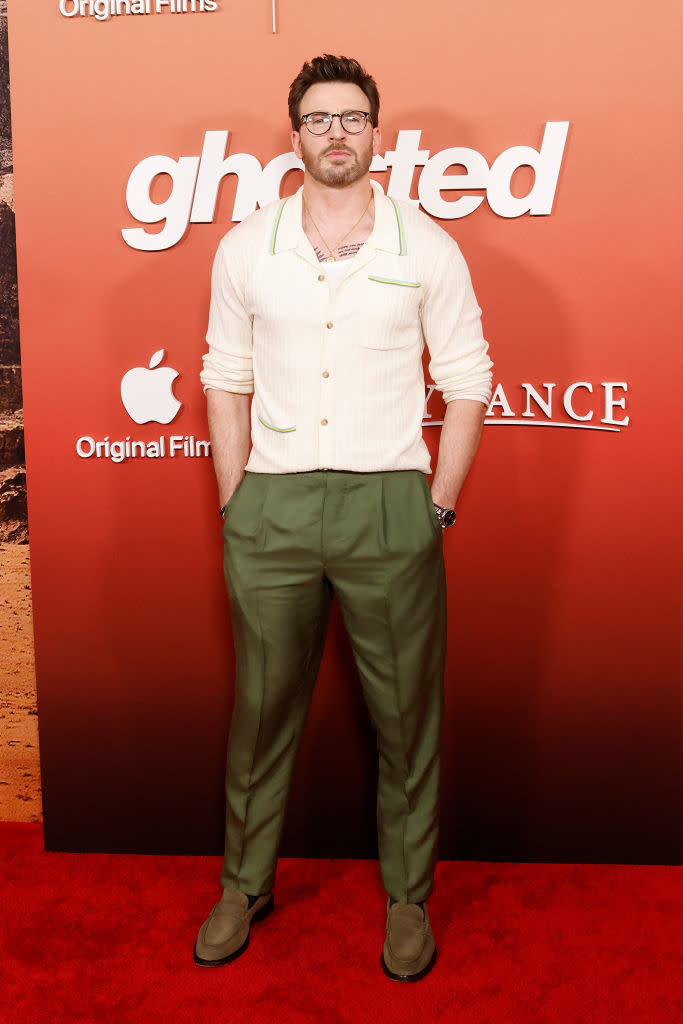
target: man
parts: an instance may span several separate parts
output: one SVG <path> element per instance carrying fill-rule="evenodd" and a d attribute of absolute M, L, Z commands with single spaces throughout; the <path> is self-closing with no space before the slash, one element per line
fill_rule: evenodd
<path fill-rule="evenodd" d="M 236 648 L 236 696 L 228 746 L 226 849 L 222 878 L 224 894 L 201 929 L 194 950 L 195 963 L 212 967 L 232 961 L 247 948 L 250 924 L 270 913 L 277 853 L 292 770 L 323 649 L 332 594 L 337 594 L 379 743 L 378 832 L 382 878 L 389 898 L 382 968 L 391 979 L 414 982 L 429 972 L 437 955 L 425 903 L 432 890 L 438 826 L 439 741 L 445 645 L 445 584 L 441 530 L 453 524 L 456 499 L 476 451 L 490 394 L 491 366 L 466 265 L 451 237 L 410 204 L 389 199 L 369 178 L 369 167 L 380 146 L 377 85 L 355 60 L 324 55 L 305 64 L 289 90 L 293 150 L 305 165 L 304 184 L 294 196 L 265 207 L 232 229 L 220 243 L 213 270 L 207 353 L 202 374 L 225 539 L 225 568 Z M 448 403 L 431 494 L 426 479 L 431 461 L 420 430 L 424 407 L 423 336 L 430 350 L 430 374 Z"/>

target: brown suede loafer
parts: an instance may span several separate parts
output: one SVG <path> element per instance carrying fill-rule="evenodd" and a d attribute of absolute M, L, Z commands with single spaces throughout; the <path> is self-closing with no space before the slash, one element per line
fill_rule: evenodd
<path fill-rule="evenodd" d="M 381 959 L 381 964 L 385 974 L 393 980 L 404 982 L 415 982 L 424 977 L 432 968 L 436 960 L 437 953 L 427 910 L 414 903 L 397 902 L 388 906 L 386 930 L 386 936 Z"/>
<path fill-rule="evenodd" d="M 229 963 L 245 952 L 249 944 L 249 932 L 252 921 L 264 920 L 274 907 L 273 897 L 270 893 L 260 896 L 249 909 L 247 896 L 234 888 L 225 888 L 222 899 L 214 906 L 209 916 L 200 929 L 193 952 L 194 962 L 200 966 L 215 967 Z"/>

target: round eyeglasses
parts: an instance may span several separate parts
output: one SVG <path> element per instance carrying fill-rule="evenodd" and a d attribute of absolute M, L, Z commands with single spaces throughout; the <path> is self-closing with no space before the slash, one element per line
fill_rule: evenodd
<path fill-rule="evenodd" d="M 322 135 L 328 132 L 335 117 L 339 117 L 342 128 L 350 134 L 358 134 L 365 129 L 370 113 L 356 110 L 347 110 L 341 113 L 331 113 L 320 111 L 310 113 L 301 117 L 301 123 L 305 123 L 308 131 L 315 135 Z"/>

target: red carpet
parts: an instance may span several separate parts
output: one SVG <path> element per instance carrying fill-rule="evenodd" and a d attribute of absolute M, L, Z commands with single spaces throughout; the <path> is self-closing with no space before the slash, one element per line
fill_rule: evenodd
<path fill-rule="evenodd" d="M 437 1021 L 465 1024 L 678 1024 L 683 1021 L 683 875 L 678 867 L 529 865 L 447 862 L 440 864 L 430 910 L 440 956 L 434 971 L 421 983 L 406 986 L 385 979 L 379 966 L 384 924 L 384 899 L 376 864 L 365 861 L 281 861 L 276 892 L 276 910 L 264 924 L 254 926 L 249 951 L 233 964 L 220 969 L 201 969 L 191 962 L 196 930 L 218 895 L 219 858 L 45 854 L 39 825 L 0 824 L 2 919 L 0 1014 L 1 1024 L 171 1022 L 182 1024 L 343 1024 L 414 1024 Z"/>

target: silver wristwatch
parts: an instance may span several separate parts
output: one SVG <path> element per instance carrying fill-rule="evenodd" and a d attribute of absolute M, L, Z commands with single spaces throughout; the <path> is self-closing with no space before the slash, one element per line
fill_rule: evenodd
<path fill-rule="evenodd" d="M 434 503 L 434 508 L 442 528 L 443 529 L 451 527 L 456 521 L 456 514 L 455 510 L 442 507 Z"/>

